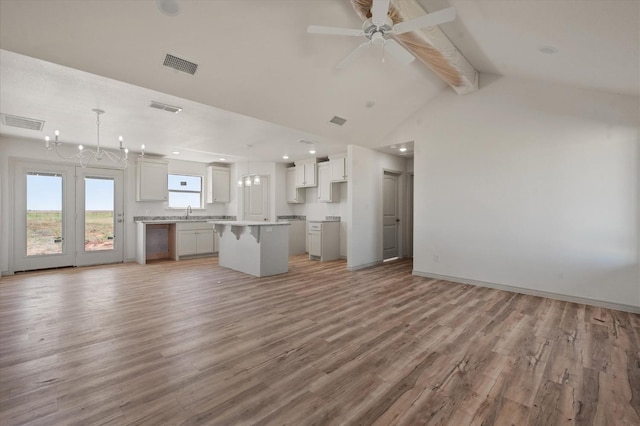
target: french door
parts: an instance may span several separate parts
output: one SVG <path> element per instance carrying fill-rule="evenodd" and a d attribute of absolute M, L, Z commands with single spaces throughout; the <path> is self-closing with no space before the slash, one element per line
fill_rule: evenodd
<path fill-rule="evenodd" d="M 82 168 L 73 166 L 22 161 L 16 161 L 14 167 L 15 186 L 14 209 L 14 270 L 18 271 L 119 262 L 123 261 L 123 171 L 94 168 Z"/>
<path fill-rule="evenodd" d="M 76 236 L 76 266 L 123 262 L 123 226 L 124 222 L 123 205 L 123 172 L 118 170 L 76 167 L 76 188 L 75 192 L 76 220 L 75 232 Z"/>

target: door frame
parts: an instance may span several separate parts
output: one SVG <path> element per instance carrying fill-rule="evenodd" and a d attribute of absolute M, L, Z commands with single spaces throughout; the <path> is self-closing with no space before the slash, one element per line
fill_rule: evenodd
<path fill-rule="evenodd" d="M 271 209 L 270 194 L 271 194 L 270 187 L 270 175 L 260 175 L 263 199 L 263 209 L 265 212 L 266 218 L 263 220 L 271 220 L 271 214 L 270 207 Z M 251 190 L 256 185 L 252 185 L 252 187 L 243 186 L 240 191 L 241 197 L 242 202 L 241 213 L 242 220 L 253 220 L 251 219 L 247 219 L 247 209 L 248 207 L 246 201 L 246 192 Z"/>
<path fill-rule="evenodd" d="M 405 225 L 403 229 L 405 241 L 404 248 L 404 257 L 413 257 L 413 243 L 414 245 L 413 237 L 414 215 L 414 181 L 415 177 L 413 172 L 411 172 L 406 174 L 406 192 L 405 190 L 406 198 L 404 205 L 406 205 L 406 211 L 404 216 L 405 220 Z"/>
<path fill-rule="evenodd" d="M 124 261 L 124 196 L 124 172 L 120 169 L 114 169 L 94 167 L 82 168 L 78 165 L 75 171 L 76 181 L 75 192 L 76 222 L 75 227 L 76 235 L 75 266 L 83 266 L 113 263 L 119 263 Z M 83 183 L 83 177 L 113 178 L 114 184 L 114 249 L 109 251 L 103 250 L 86 252 L 84 249 L 85 219 L 84 213 L 85 197 L 85 187 Z"/>
<path fill-rule="evenodd" d="M 23 159 L 10 159 L 10 167 L 11 179 L 10 186 L 12 191 L 11 196 L 13 207 L 10 211 L 11 216 L 10 225 L 10 239 L 13 243 L 13 249 L 9 249 L 10 265 L 10 273 L 17 271 L 43 269 L 61 267 L 74 266 L 75 260 L 75 166 L 57 163 Z M 45 172 L 63 175 L 62 188 L 63 236 L 64 240 L 62 253 L 58 255 L 54 254 L 37 257 L 26 256 L 26 237 L 18 233 L 26 230 L 26 205 L 27 201 L 26 192 L 27 188 L 25 176 L 30 172 Z M 24 248 L 25 255 L 16 254 Z"/>
<path fill-rule="evenodd" d="M 391 174 L 397 176 L 397 192 L 396 190 L 397 217 L 399 220 L 397 227 L 397 258 L 401 258 L 405 256 L 404 245 L 404 231 L 405 227 L 403 222 L 405 218 L 404 211 L 404 199 L 405 179 L 406 173 L 396 170 L 383 168 L 381 177 L 380 213 L 380 236 L 381 240 L 380 249 L 380 258 L 383 262 L 386 260 L 384 256 L 384 184 L 385 174 Z"/>

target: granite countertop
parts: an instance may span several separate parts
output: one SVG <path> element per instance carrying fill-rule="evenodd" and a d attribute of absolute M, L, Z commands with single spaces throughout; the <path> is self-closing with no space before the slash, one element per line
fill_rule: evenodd
<path fill-rule="evenodd" d="M 234 220 L 237 218 L 234 216 L 167 216 L 134 216 L 134 222 L 149 223 L 166 223 L 189 222 L 208 222 L 213 220 L 220 221 L 227 221 Z"/>
<path fill-rule="evenodd" d="M 306 216 L 300 215 L 280 215 L 282 216 L 277 216 L 277 220 L 280 221 L 304 221 L 306 220 Z"/>
<path fill-rule="evenodd" d="M 341 220 L 340 216 L 326 216 L 325 219 L 309 220 L 307 221 L 310 222 L 318 223 L 333 222 L 340 222 Z"/>
<path fill-rule="evenodd" d="M 237 226 L 270 226 L 287 225 L 291 225 L 287 222 L 277 222 L 255 221 L 225 221 L 213 220 L 207 222 L 214 224 Z"/>

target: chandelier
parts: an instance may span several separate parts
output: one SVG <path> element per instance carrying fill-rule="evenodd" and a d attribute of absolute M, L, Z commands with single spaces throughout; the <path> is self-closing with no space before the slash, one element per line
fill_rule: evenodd
<path fill-rule="evenodd" d="M 253 145 L 247 145 L 248 154 L 247 157 L 247 174 L 241 177 L 238 181 L 238 187 L 249 187 L 253 185 L 257 186 L 261 184 L 260 176 L 255 174 L 250 174 L 250 157 L 249 152 Z"/>
<path fill-rule="evenodd" d="M 54 141 L 50 140 L 49 136 L 45 136 L 45 149 L 49 151 L 53 149 L 60 158 L 67 161 L 77 159 L 80 161 L 80 165 L 84 168 L 94 162 L 99 163 L 104 159 L 111 161 L 115 166 L 123 169 L 127 169 L 128 157 L 128 149 L 123 147 L 123 137 L 119 135 L 119 152 L 114 152 L 100 148 L 100 115 L 106 112 L 100 109 L 91 109 L 96 114 L 97 138 L 97 147 L 95 150 L 89 149 L 85 149 L 82 144 L 78 146 L 79 151 L 70 156 L 64 156 L 58 151 L 58 147 L 63 144 L 58 140 L 60 134 L 59 130 L 55 130 L 54 135 Z"/>

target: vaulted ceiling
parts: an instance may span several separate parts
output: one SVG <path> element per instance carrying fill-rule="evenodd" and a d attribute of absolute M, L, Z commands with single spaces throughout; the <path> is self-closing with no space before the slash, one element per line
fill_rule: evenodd
<path fill-rule="evenodd" d="M 306 157 L 308 145 L 297 140 L 315 141 L 318 155 L 327 155 L 353 143 L 374 148 L 401 142 L 386 140 L 385 136 L 442 91 L 454 91 L 419 60 L 405 67 L 389 59 L 382 62 L 382 51 L 374 47 L 345 70 L 337 70 L 334 66 L 361 42 L 350 37 L 326 36 L 305 33 L 310 24 L 358 29 L 363 23 L 349 0 L 179 0 L 180 12 L 173 17 L 162 12 L 154 0 L 29 0 L 0 0 L 0 113 L 46 121 L 42 132 L 0 125 L 0 134 L 39 140 L 59 127 L 64 141 L 89 144 L 95 139 L 95 117 L 90 109 L 103 108 L 101 143 L 115 146 L 119 133 L 133 149 L 144 143 L 150 152 L 171 156 L 171 151 L 181 151 L 179 158 L 204 162 L 217 161 L 221 155 L 232 161 L 247 154 L 247 144 L 253 145 L 254 155 L 277 162 L 285 152 L 293 159 Z M 579 0 L 417 0 L 429 13 L 454 5 L 457 19 L 439 27 L 474 68 L 482 72 L 584 86 L 640 97 L 640 2 L 629 0 L 588 1 Z M 196 74 L 191 75 L 162 66 L 167 53 L 199 64 Z M 178 115 L 148 107 L 152 100 L 184 108 Z M 342 127 L 328 122 L 336 115 L 348 120 Z"/>

